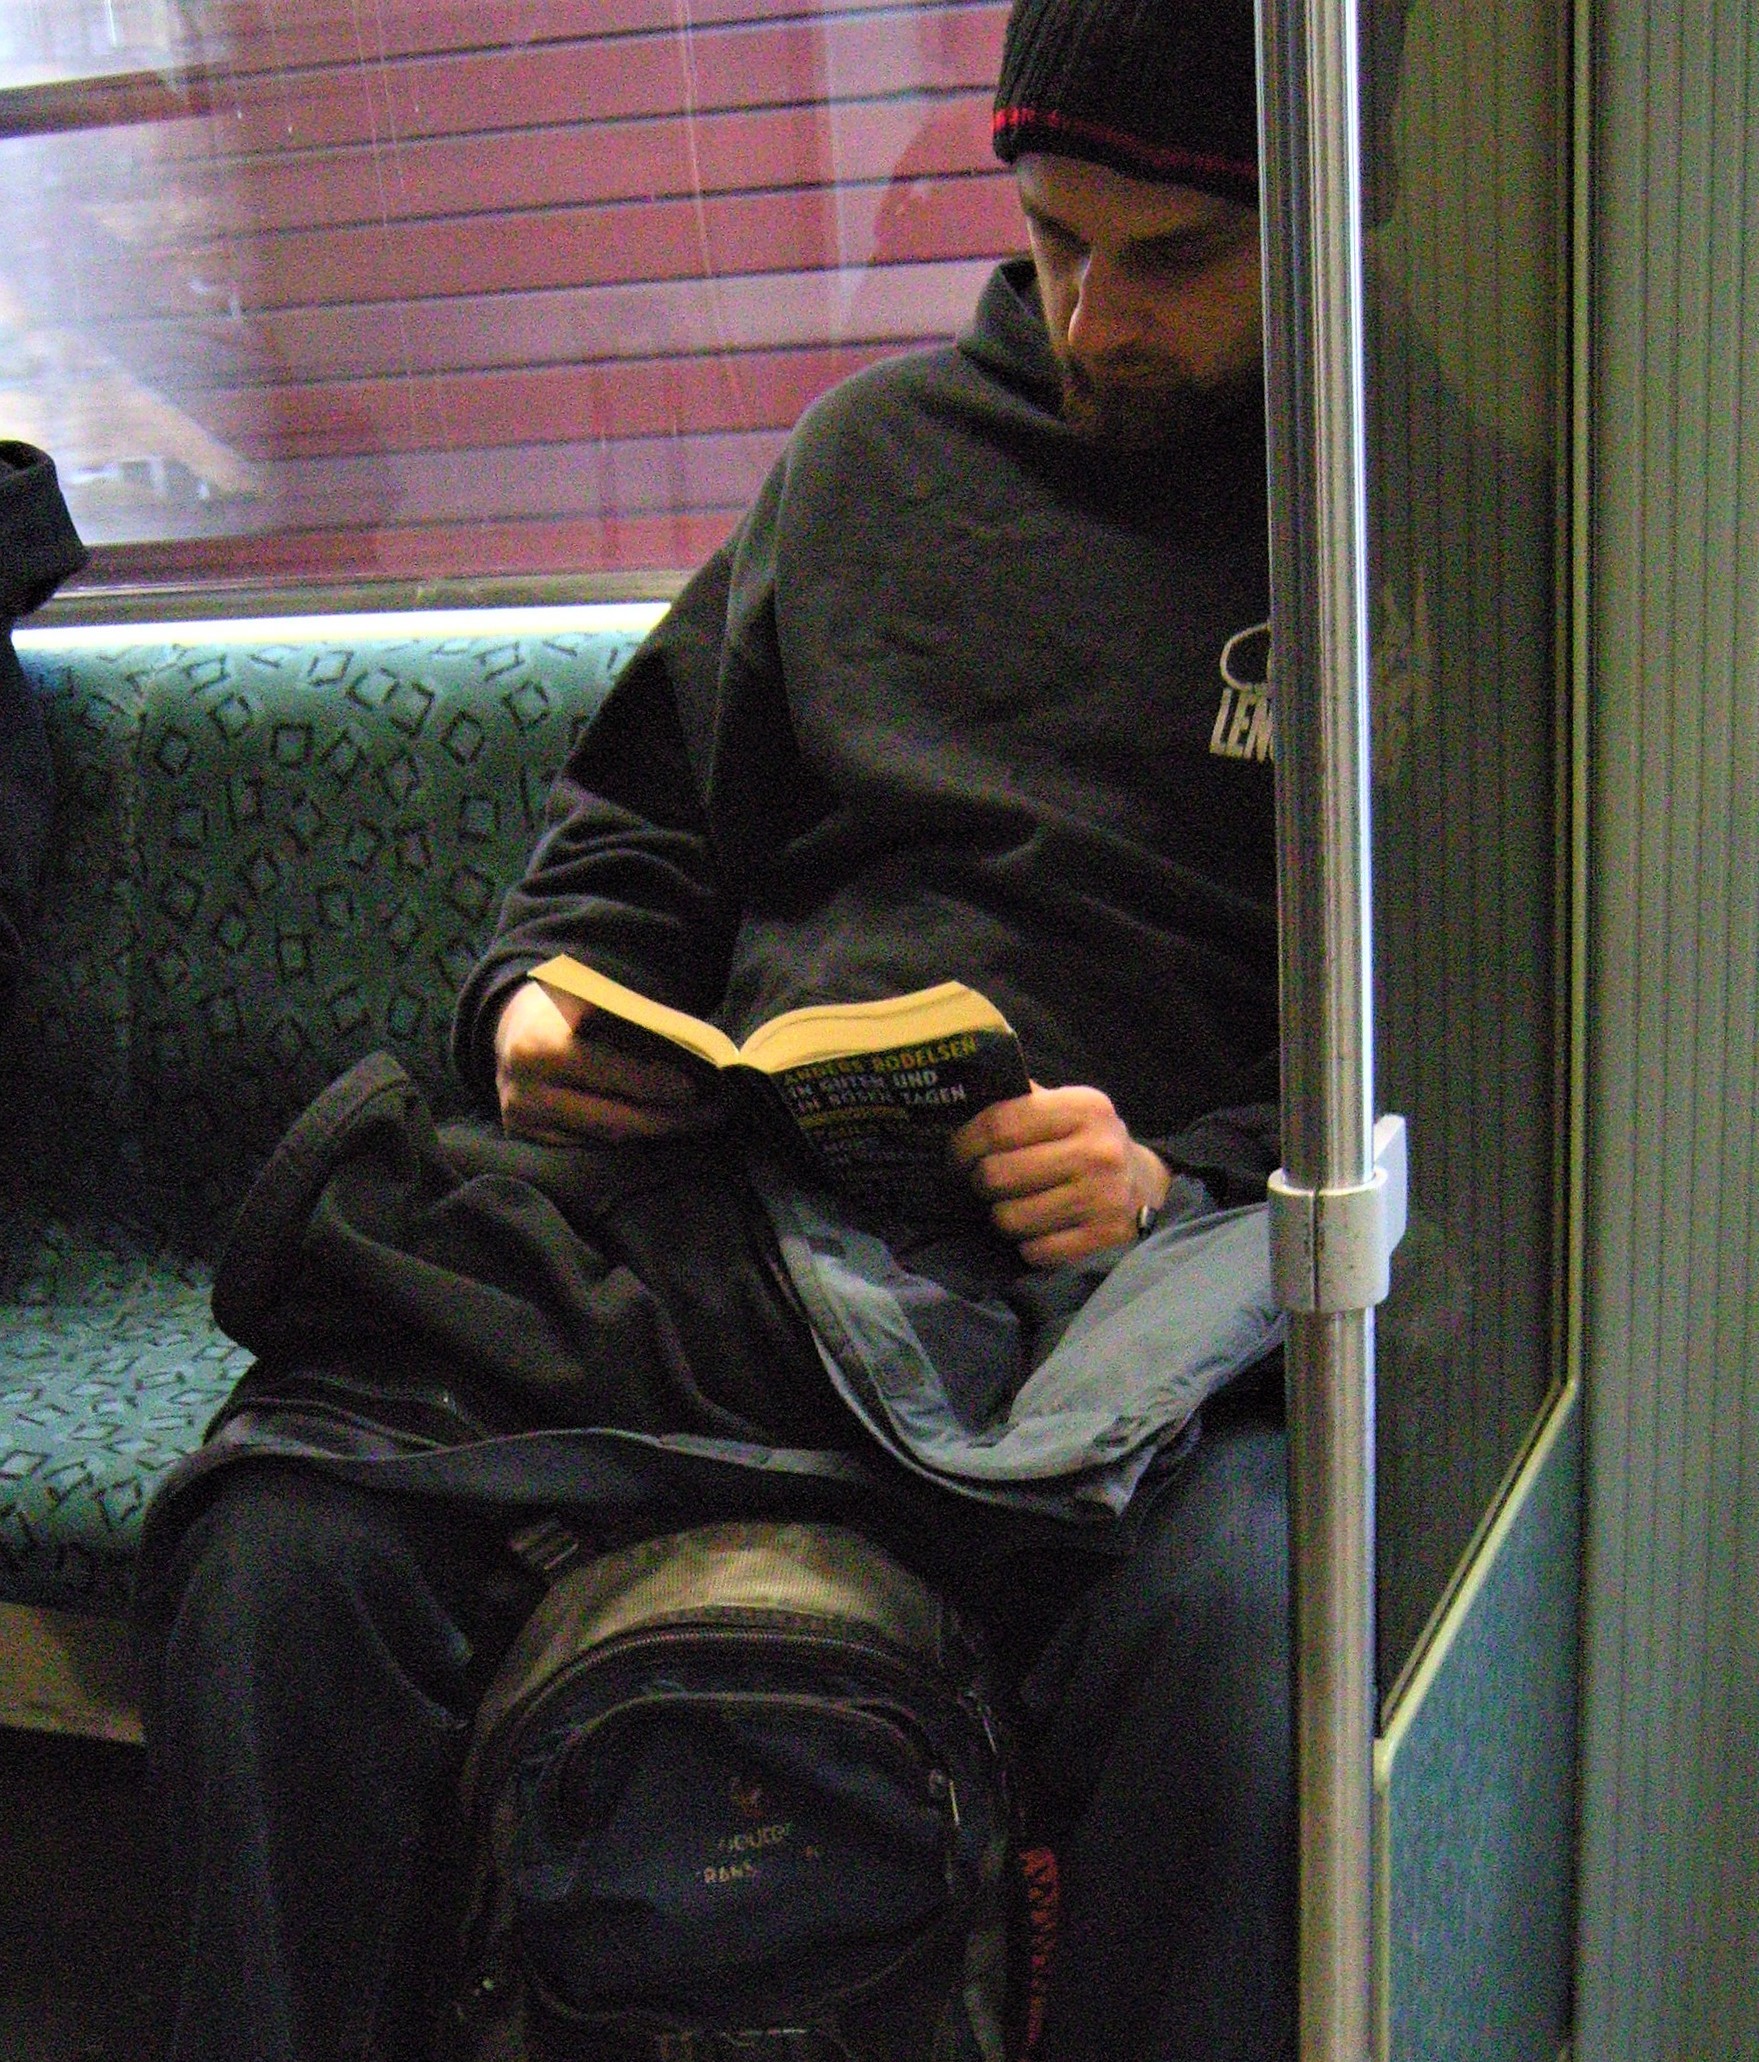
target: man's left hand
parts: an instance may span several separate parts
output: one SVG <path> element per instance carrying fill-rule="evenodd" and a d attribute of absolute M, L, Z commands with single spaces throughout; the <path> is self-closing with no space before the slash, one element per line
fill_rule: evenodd
<path fill-rule="evenodd" d="M 1158 1206 L 1165 1198 L 1172 1177 L 1157 1154 L 1134 1140 L 1108 1097 L 1098 1089 L 1080 1086 L 1047 1089 L 1034 1084 L 1029 1095 L 989 1106 L 954 1134 L 950 1149 L 977 1194 L 989 1204 L 991 1221 L 1030 1265 L 1049 1269 L 1133 1240 L 1143 1205 Z"/>

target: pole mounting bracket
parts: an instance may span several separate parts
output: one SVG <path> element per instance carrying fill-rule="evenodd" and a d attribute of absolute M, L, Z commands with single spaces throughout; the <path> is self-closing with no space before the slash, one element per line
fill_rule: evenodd
<path fill-rule="evenodd" d="M 1390 1284 L 1390 1260 L 1406 1229 L 1408 1186 L 1405 1118 L 1391 1114 L 1378 1118 L 1373 1131 L 1373 1172 L 1365 1183 L 1316 1189 L 1299 1188 L 1280 1168 L 1269 1179 L 1269 1233 L 1272 1282 L 1277 1304 L 1287 1311 L 1338 1313 L 1366 1310 L 1385 1300 Z"/>

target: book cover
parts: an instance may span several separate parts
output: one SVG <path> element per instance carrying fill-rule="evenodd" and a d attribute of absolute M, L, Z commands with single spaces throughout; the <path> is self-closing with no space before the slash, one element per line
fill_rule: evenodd
<path fill-rule="evenodd" d="M 1030 1083 L 1017 1039 L 1006 1020 L 982 994 L 957 981 L 870 1002 L 814 1005 L 784 1013 L 758 1027 L 740 1047 L 710 1023 L 647 998 L 564 954 L 534 969 L 532 977 L 739 1081 L 753 1083 L 770 1108 L 783 1112 L 830 1182 L 883 1215 L 920 1223 L 981 1214 L 981 1206 L 949 1159 L 947 1141 L 956 1130 L 988 1104 L 1028 1093 Z"/>

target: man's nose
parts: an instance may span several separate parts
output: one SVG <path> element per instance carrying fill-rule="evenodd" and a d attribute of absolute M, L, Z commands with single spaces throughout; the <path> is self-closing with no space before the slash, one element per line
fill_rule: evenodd
<path fill-rule="evenodd" d="M 1066 343 L 1070 356 L 1080 361 L 1096 364 L 1133 350 L 1141 340 L 1142 308 L 1139 293 L 1117 265 L 1099 251 L 1088 255 L 1078 280 L 1076 299 L 1069 319 Z"/>

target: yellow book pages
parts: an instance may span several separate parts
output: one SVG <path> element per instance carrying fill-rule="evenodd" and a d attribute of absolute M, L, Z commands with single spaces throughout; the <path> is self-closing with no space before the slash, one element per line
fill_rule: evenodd
<path fill-rule="evenodd" d="M 974 1032 L 1011 1034 L 1005 1019 L 984 996 L 955 980 L 903 995 L 858 1003 L 812 1005 L 785 1013 L 760 1026 L 739 1049 L 716 1026 L 638 993 L 565 954 L 533 968 L 532 977 L 667 1040 L 720 1068 L 743 1062 L 770 1073 L 818 1061 L 893 1050 Z"/>
<path fill-rule="evenodd" d="M 548 987 L 561 991 L 653 1034 L 720 1068 L 737 1064 L 741 1055 L 730 1039 L 712 1024 L 653 1000 L 614 981 L 567 955 L 560 955 L 532 969 L 532 977 Z"/>
<path fill-rule="evenodd" d="M 634 992 L 565 954 L 534 968 L 534 978 L 605 1013 L 609 1020 L 723 1070 L 738 1087 L 737 1109 L 755 1125 L 784 1124 L 786 1136 L 804 1145 L 828 1181 L 903 1225 L 981 1221 L 981 1207 L 947 1152 L 951 1134 L 988 1104 L 1027 1093 L 1030 1085 L 1020 1048 L 1006 1020 L 985 997 L 957 981 L 878 1001 L 814 1005 L 790 1011 L 759 1027 L 740 1050 L 715 1026 Z"/>
<path fill-rule="evenodd" d="M 924 990 L 863 1003 L 814 1005 L 785 1013 L 754 1030 L 741 1050 L 741 1057 L 764 1072 L 774 1073 L 814 1062 L 928 1044 L 970 1032 L 1011 1033 L 1006 1020 L 985 997 L 958 981 L 949 981 Z"/>

